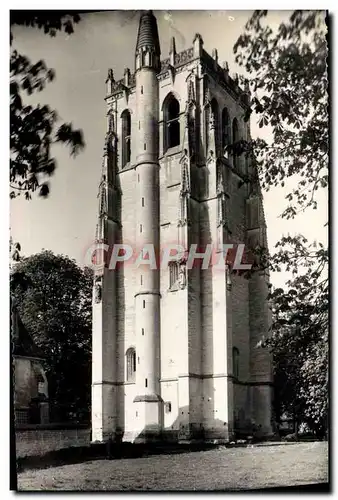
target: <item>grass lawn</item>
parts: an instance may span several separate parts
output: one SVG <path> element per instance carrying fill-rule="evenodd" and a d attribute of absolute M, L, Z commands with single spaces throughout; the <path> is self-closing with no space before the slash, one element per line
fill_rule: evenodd
<path fill-rule="evenodd" d="M 303 485 L 328 481 L 328 445 L 325 441 L 281 446 L 268 446 L 245 448 L 222 448 L 206 451 L 115 460 L 94 460 L 87 462 L 35 470 L 26 470 L 18 474 L 18 490 L 88 490 L 92 491 L 105 490 L 203 490 L 247 489 Z"/>

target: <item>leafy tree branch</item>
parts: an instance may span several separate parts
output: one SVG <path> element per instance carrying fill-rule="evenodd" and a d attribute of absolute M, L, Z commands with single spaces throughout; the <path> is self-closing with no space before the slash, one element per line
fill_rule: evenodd
<path fill-rule="evenodd" d="M 31 194 L 37 192 L 44 197 L 49 194 L 49 185 L 48 180 L 53 174 L 56 168 L 56 161 L 51 152 L 52 145 L 58 143 L 66 144 L 70 149 L 70 154 L 75 157 L 85 146 L 81 130 L 77 130 L 69 123 L 61 123 L 56 111 L 51 109 L 48 105 L 28 105 L 24 103 L 25 96 L 42 91 L 48 83 L 55 79 L 55 71 L 48 68 L 43 60 L 32 63 L 29 58 L 19 53 L 11 46 L 14 39 L 12 28 L 11 30 L 10 82 L 10 197 L 14 198 L 22 193 L 26 199 L 31 199 Z M 22 25 L 44 30 L 45 33 L 54 37 L 59 30 L 69 34 L 74 32 L 73 24 L 79 22 L 80 18 L 76 13 L 71 14 L 63 11 L 11 11 L 10 22 L 12 27 L 16 25 Z"/>

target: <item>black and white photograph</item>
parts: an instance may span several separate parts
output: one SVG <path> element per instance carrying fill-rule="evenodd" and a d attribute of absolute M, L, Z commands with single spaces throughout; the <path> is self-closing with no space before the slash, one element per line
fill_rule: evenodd
<path fill-rule="evenodd" d="M 9 322 L 10 438 L 10 489 L 22 492 L 195 492 L 298 492 L 330 492 L 329 443 L 332 433 L 329 366 L 330 352 L 329 202 L 331 13 L 325 10 L 205 10 L 206 4 L 183 10 L 117 9 L 112 1 L 110 10 L 10 10 L 10 173 L 8 197 L 9 284 L 8 311 Z"/>

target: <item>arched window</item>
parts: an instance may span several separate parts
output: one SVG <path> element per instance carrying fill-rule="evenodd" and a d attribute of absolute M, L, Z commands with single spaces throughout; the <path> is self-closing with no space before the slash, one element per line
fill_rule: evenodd
<path fill-rule="evenodd" d="M 127 382 L 135 382 L 136 364 L 136 353 L 134 348 L 129 348 L 126 353 L 126 359 L 127 373 L 126 371 L 127 377 Z"/>
<path fill-rule="evenodd" d="M 166 101 L 164 109 L 164 126 L 165 124 L 164 137 L 165 142 L 164 146 L 164 150 L 180 145 L 180 123 L 179 118 L 180 108 L 178 100 L 170 93 Z"/>
<path fill-rule="evenodd" d="M 130 162 L 131 156 L 131 116 L 129 111 L 125 110 L 121 115 L 122 123 L 122 168 L 126 166 Z"/>
<path fill-rule="evenodd" d="M 233 376 L 238 379 L 239 377 L 239 351 L 237 347 L 233 347 L 232 354 L 233 352 Z"/>
<path fill-rule="evenodd" d="M 227 108 L 224 108 L 222 112 L 222 152 L 224 156 L 228 157 L 227 153 L 225 150 L 226 146 L 228 146 L 231 142 L 231 138 L 230 140 L 231 135 L 230 122 L 229 116 Z"/>
<path fill-rule="evenodd" d="M 235 143 L 239 141 L 239 134 L 238 123 L 236 118 L 234 118 L 233 123 L 233 143 Z M 238 168 L 239 166 L 239 158 L 234 151 L 233 156 L 233 164 L 235 168 Z"/>

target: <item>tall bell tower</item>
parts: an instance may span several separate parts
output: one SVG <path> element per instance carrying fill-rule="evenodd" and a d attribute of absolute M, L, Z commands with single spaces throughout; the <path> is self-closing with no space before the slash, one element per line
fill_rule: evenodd
<path fill-rule="evenodd" d="M 231 78 L 227 64 L 219 66 L 217 49 L 207 54 L 201 35 L 196 33 L 191 46 L 177 50 L 175 40 L 171 40 L 169 52 L 162 61 L 156 18 L 151 10 L 140 13 L 136 43 L 134 72 L 125 67 L 122 79 L 116 80 L 111 69 L 106 80 L 107 130 L 99 192 L 99 210 L 96 239 L 97 245 L 106 245 L 106 260 L 96 263 L 93 299 L 92 440 L 101 442 L 111 438 L 132 442 L 154 440 L 189 441 L 195 439 L 229 441 L 235 435 L 269 434 L 271 430 L 271 359 L 268 351 L 256 348 L 258 340 L 269 332 L 269 322 L 267 276 L 256 276 L 251 280 L 236 271 L 230 258 L 226 266 L 216 266 L 225 244 L 254 246 L 260 240 L 266 245 L 264 212 L 260 192 L 251 185 L 256 176 L 250 157 L 233 155 L 227 147 L 249 137 L 249 126 L 243 119 L 249 108 L 248 90 L 239 86 L 238 77 Z M 163 254 L 174 245 L 186 251 L 172 256 L 169 265 L 163 263 Z M 213 252 L 209 266 L 203 267 L 201 256 L 207 247 Z M 124 257 L 116 268 L 111 257 L 117 249 L 122 249 Z M 191 249 L 196 256 L 197 263 L 189 264 Z"/>

